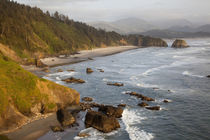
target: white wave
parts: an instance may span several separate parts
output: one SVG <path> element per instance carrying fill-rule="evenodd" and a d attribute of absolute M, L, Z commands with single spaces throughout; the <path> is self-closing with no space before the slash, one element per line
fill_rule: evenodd
<path fill-rule="evenodd" d="M 143 73 L 142 74 L 142 75 L 146 76 L 150 75 L 148 74 L 151 73 L 155 71 L 162 70 L 160 69 L 167 68 L 169 66 L 167 65 L 163 65 L 161 66 L 149 69 Z"/>
<path fill-rule="evenodd" d="M 138 87 L 151 88 L 158 88 L 160 86 L 156 85 L 148 84 L 142 83 L 138 83 L 137 85 Z"/>
<path fill-rule="evenodd" d="M 72 76 L 76 74 L 76 72 L 69 72 L 65 71 L 63 72 L 59 72 L 47 75 L 50 76 Z"/>
<path fill-rule="evenodd" d="M 145 119 L 145 118 L 140 116 L 141 114 L 137 111 L 133 110 L 129 110 L 127 107 L 126 109 L 124 109 L 122 117 L 122 121 L 124 122 L 126 129 L 127 133 L 128 131 L 129 137 L 132 140 L 150 140 L 154 138 L 154 136 L 150 133 L 145 132 L 145 131 L 140 129 L 140 128 L 135 126 L 136 124 L 141 123 L 141 121 Z"/>
<path fill-rule="evenodd" d="M 111 136 L 116 134 L 117 133 L 119 132 L 116 130 L 109 133 L 103 133 L 91 127 L 86 129 L 85 129 L 79 132 L 82 133 L 86 133 L 90 135 L 90 136 L 84 138 L 76 136 L 75 138 L 74 136 L 74 140 L 105 140 L 106 135 L 107 136 Z"/>
<path fill-rule="evenodd" d="M 56 81 L 57 80 L 61 81 L 60 77 L 56 77 Z"/>
<path fill-rule="evenodd" d="M 194 77 L 203 78 L 205 76 L 197 75 L 193 74 L 188 71 L 184 71 L 182 74 L 186 76 L 190 76 Z"/>

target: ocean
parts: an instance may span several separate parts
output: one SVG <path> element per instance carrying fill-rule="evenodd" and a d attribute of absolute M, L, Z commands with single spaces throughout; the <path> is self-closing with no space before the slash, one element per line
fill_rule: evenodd
<path fill-rule="evenodd" d="M 109 56 L 94 58 L 94 60 L 68 65 L 55 67 L 51 69 L 51 73 L 44 77 L 45 78 L 65 86 L 76 89 L 81 95 L 81 97 L 93 97 L 95 102 L 105 104 L 117 105 L 121 103 L 127 104 L 127 106 L 124 110 L 122 118 L 119 121 L 122 128 L 107 134 L 102 133 L 92 128 L 81 130 L 90 134 L 90 137 L 84 138 L 75 137 L 72 139 L 105 140 L 185 140 L 206 140 L 210 139 L 210 78 L 205 77 L 210 74 L 210 38 L 203 38 L 201 39 L 185 39 L 190 46 L 189 48 L 177 49 L 169 47 L 156 47 L 142 48 L 129 51 Z M 160 111 L 152 111 L 138 106 L 141 100 L 125 94 L 128 91 L 134 91 L 155 99 L 155 101 L 148 104 L 152 106 L 160 105 L 161 109 Z M 68 131 L 65 133 L 50 133 L 52 140 L 66 140 L 71 139 Z M 60 80 L 71 77 L 71 76 L 85 80 L 86 84 L 67 84 Z M 124 83 L 124 87 L 117 87 L 105 85 L 107 82 L 119 82 Z M 86 69 L 88 66 L 95 71 L 91 74 L 86 74 Z M 172 101 L 168 103 L 163 103 L 164 98 Z M 74 69 L 76 72 L 68 72 L 67 69 Z M 166 40 L 170 46 L 173 40 Z M 65 72 L 55 72 L 59 69 L 63 69 Z M 104 69 L 104 73 L 99 72 L 97 69 Z"/>

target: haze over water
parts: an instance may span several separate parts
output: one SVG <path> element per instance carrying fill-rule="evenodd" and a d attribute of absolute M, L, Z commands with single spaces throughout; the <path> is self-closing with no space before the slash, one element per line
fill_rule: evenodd
<path fill-rule="evenodd" d="M 91 135 L 88 139 L 128 140 L 151 139 L 157 140 L 180 139 L 200 140 L 209 139 L 210 135 L 210 79 L 205 76 L 210 75 L 210 39 L 186 39 L 187 43 L 192 47 L 181 49 L 158 47 L 142 48 L 125 52 L 110 56 L 95 58 L 94 60 L 70 65 L 56 67 L 51 69 L 53 72 L 46 78 L 60 84 L 76 89 L 81 95 L 81 97 L 89 96 L 94 98 L 94 102 L 106 104 L 117 105 L 121 103 L 124 103 L 128 105 L 124 110 L 123 116 L 120 120 L 121 128 L 118 130 L 108 134 L 104 134 L 92 128 L 85 130 L 87 132 Z M 161 105 L 161 111 L 153 111 L 147 110 L 136 105 L 141 102 L 141 100 L 125 94 L 126 91 L 134 91 L 149 97 L 155 98 L 155 102 L 149 103 L 151 105 Z M 83 79 L 87 82 L 81 85 L 79 84 L 67 84 L 61 80 L 72 76 Z M 62 134 L 52 133 L 52 138 L 65 140 L 68 139 L 68 134 Z M 108 82 L 121 82 L 126 85 L 123 87 L 114 87 L 105 85 Z M 95 72 L 91 74 L 87 75 L 85 71 L 87 67 L 91 67 Z M 172 101 L 166 104 L 161 101 L 168 99 Z M 57 73 L 56 71 L 61 68 L 65 72 Z M 76 72 L 67 72 L 68 69 L 75 69 Z M 102 69 L 106 72 L 101 73 L 97 70 L 98 68 Z M 172 40 L 167 40 L 170 46 Z"/>

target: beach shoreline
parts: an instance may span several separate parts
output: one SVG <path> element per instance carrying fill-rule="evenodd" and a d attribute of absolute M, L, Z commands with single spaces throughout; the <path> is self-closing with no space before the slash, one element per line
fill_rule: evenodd
<path fill-rule="evenodd" d="M 140 47 L 134 46 L 117 46 L 115 47 L 100 48 L 91 50 L 85 50 L 81 51 L 77 54 L 66 57 L 53 57 L 45 58 L 41 59 L 42 62 L 49 67 L 54 67 L 62 65 L 77 63 L 84 61 L 90 60 L 94 59 L 93 58 L 106 56 L 115 54 L 127 51 L 130 50 L 137 49 Z M 35 120 L 30 123 L 26 124 L 21 127 L 14 130 L 6 134 L 11 140 L 20 138 L 23 140 L 35 140 L 41 137 L 46 134 L 51 130 L 50 126 L 54 125 L 58 125 L 58 122 L 56 118 L 56 114 L 55 113 L 44 119 Z M 46 73 L 42 73 L 43 68 L 37 68 L 37 67 L 33 65 L 29 66 L 24 66 L 22 65 L 23 68 L 35 74 L 40 77 L 41 77 L 47 74 Z"/>

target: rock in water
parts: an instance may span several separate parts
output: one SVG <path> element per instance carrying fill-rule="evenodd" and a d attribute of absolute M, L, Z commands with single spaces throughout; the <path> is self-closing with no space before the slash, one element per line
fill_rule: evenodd
<path fill-rule="evenodd" d="M 148 104 L 144 102 L 141 103 L 137 105 L 143 107 L 148 106 Z"/>
<path fill-rule="evenodd" d="M 76 120 L 72 114 L 68 111 L 64 109 L 59 109 L 56 114 L 57 114 L 57 119 L 61 124 L 63 127 L 69 126 L 73 125 L 76 121 Z"/>
<path fill-rule="evenodd" d="M 160 110 L 160 106 L 154 106 L 150 107 L 146 107 L 146 109 L 151 110 Z"/>
<path fill-rule="evenodd" d="M 89 74 L 93 72 L 94 71 L 90 68 L 87 68 L 86 71 L 87 74 Z"/>
<path fill-rule="evenodd" d="M 186 41 L 185 40 L 176 39 L 173 43 L 172 46 L 174 48 L 185 48 L 190 46 L 186 43 Z"/>
<path fill-rule="evenodd" d="M 100 108 L 99 106 L 99 111 L 100 111 L 107 115 L 108 116 L 118 118 L 122 117 L 123 109 L 120 107 L 106 106 L 101 106 Z"/>
<path fill-rule="evenodd" d="M 210 75 L 208 75 L 207 78 L 210 78 Z"/>
<path fill-rule="evenodd" d="M 124 84 L 122 83 L 114 83 L 108 82 L 107 85 L 114 86 L 119 86 L 117 87 L 124 86 Z"/>
<path fill-rule="evenodd" d="M 81 83 L 79 84 L 85 83 L 85 81 L 81 79 L 77 79 L 73 77 L 69 77 L 71 78 L 68 78 L 61 81 L 65 81 L 67 83 Z"/>
<path fill-rule="evenodd" d="M 118 128 L 120 128 L 120 125 L 118 121 L 115 117 L 109 117 L 106 115 L 100 112 L 92 111 L 88 111 L 85 117 L 85 122 L 86 128 L 91 127 L 95 128 L 96 129 L 105 133 L 107 133 L 117 129 Z"/>
<path fill-rule="evenodd" d="M 88 102 L 92 102 L 93 100 L 93 98 L 89 97 L 84 97 L 83 96 L 82 101 Z"/>
<path fill-rule="evenodd" d="M 64 130 L 62 127 L 58 126 L 51 126 L 51 130 L 54 132 L 63 132 Z"/>

